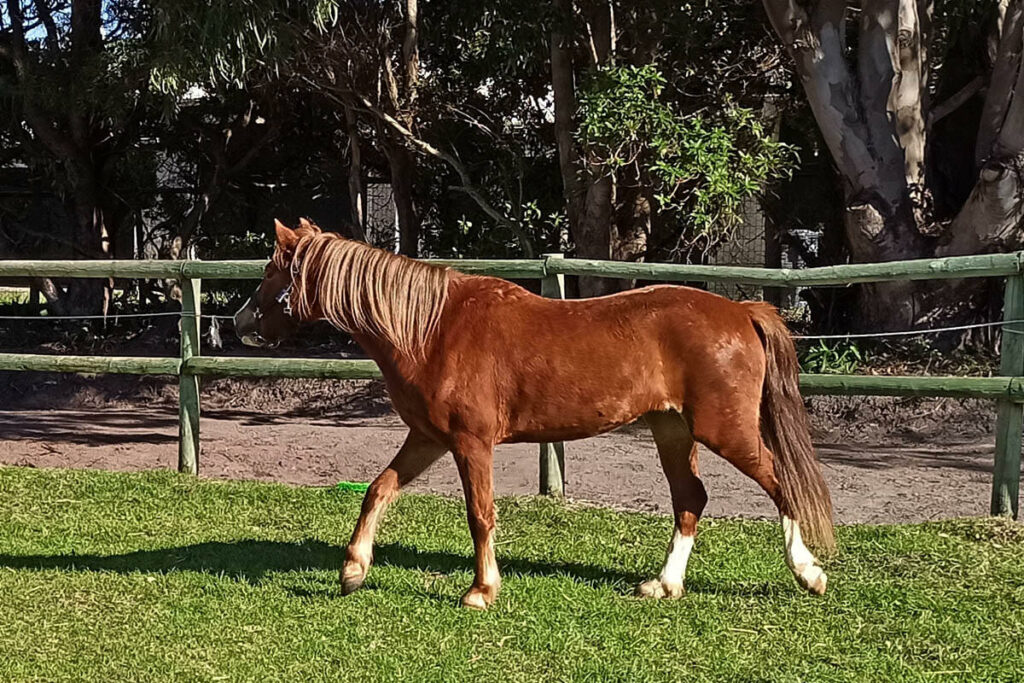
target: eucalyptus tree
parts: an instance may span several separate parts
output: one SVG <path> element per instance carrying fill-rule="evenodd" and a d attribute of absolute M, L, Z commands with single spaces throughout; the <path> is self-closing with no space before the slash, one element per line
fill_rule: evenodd
<path fill-rule="evenodd" d="M 1024 3 L 1019 0 L 867 0 L 855 4 L 844 0 L 763 0 L 769 20 L 792 59 L 792 64 L 842 182 L 844 207 L 842 226 L 851 261 L 866 262 L 1011 250 L 1024 247 L 1024 178 L 1020 172 L 1024 151 L 1024 81 Z M 864 287 L 859 301 L 860 325 L 901 327 L 929 318 L 970 315 L 983 306 L 984 289 L 960 282 L 954 290 L 907 284 Z"/>

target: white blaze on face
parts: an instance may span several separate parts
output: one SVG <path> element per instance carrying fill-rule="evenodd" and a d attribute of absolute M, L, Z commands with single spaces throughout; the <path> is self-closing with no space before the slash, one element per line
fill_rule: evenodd
<path fill-rule="evenodd" d="M 684 536 L 676 526 L 669 547 L 665 564 L 659 578 L 664 585 L 682 586 L 684 579 L 689 557 L 694 544 L 694 536 Z"/>

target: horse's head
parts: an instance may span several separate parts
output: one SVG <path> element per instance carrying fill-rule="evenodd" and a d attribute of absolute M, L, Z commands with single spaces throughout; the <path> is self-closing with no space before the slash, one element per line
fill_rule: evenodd
<path fill-rule="evenodd" d="M 302 218 L 299 229 L 294 231 L 275 219 L 276 239 L 275 251 L 267 266 L 263 279 L 256 291 L 234 316 L 234 330 L 244 344 L 259 347 L 274 347 L 283 339 L 293 333 L 300 321 L 294 313 L 291 304 L 293 282 L 292 263 L 298 241 L 306 234 L 315 234 L 320 232 L 319 228 Z"/>

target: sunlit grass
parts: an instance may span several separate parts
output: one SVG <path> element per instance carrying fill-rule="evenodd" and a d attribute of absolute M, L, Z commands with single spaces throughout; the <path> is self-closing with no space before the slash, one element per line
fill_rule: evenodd
<path fill-rule="evenodd" d="M 687 596 L 676 602 L 649 602 L 631 597 L 635 584 L 657 571 L 670 532 L 669 518 L 560 504 L 538 499 L 506 499 L 499 503 L 498 557 L 504 572 L 504 587 L 495 607 L 483 614 L 456 607 L 471 578 L 470 545 L 461 502 L 426 496 L 402 497 L 383 522 L 375 565 L 364 590 L 343 598 L 335 582 L 343 548 L 358 509 L 360 495 L 336 490 L 203 481 L 168 473 L 128 474 L 0 468 L 0 680 L 733 680 L 819 681 L 824 680 L 1014 680 L 1024 659 L 1024 534 L 1016 524 L 981 520 L 906 526 L 858 526 L 839 529 L 840 555 L 830 563 L 830 593 L 820 600 L 798 591 L 782 561 L 778 526 L 770 522 L 706 520 L 691 563 Z"/>

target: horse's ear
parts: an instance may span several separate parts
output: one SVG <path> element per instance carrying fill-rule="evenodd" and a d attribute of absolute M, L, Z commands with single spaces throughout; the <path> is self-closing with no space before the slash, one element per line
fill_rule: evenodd
<path fill-rule="evenodd" d="M 309 231 L 312 233 L 317 234 L 321 232 L 320 228 L 306 218 L 303 217 L 299 219 L 300 225 L 300 229 Z"/>
<path fill-rule="evenodd" d="M 291 229 L 286 226 L 277 219 L 275 219 L 276 244 L 278 249 L 285 251 L 292 249 L 298 241 L 298 235 Z"/>

